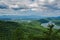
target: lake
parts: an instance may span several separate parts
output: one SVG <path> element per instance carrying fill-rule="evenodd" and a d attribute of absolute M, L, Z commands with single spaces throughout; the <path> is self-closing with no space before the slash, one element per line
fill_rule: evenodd
<path fill-rule="evenodd" d="M 44 27 L 48 28 L 47 25 L 48 27 L 48 23 L 42 23 L 41 25 Z M 56 29 L 60 29 L 60 26 L 56 25 L 53 27 Z"/>

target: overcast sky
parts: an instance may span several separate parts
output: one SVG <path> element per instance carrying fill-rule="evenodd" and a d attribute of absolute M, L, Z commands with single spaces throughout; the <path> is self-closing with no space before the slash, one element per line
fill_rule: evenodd
<path fill-rule="evenodd" d="M 27 16 L 31 15 L 42 16 L 60 16 L 60 0 L 0 0 L 0 15 L 18 15 L 22 16 L 26 15 Z"/>

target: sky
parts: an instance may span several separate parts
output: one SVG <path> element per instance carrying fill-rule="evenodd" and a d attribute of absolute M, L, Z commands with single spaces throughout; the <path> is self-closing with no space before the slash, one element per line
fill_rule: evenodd
<path fill-rule="evenodd" d="M 33 17 L 33 15 L 38 16 L 44 16 L 48 17 L 55 16 L 60 16 L 60 0 L 0 0 L 0 16 L 3 15 L 15 15 L 24 16 L 28 16 L 32 15 Z"/>

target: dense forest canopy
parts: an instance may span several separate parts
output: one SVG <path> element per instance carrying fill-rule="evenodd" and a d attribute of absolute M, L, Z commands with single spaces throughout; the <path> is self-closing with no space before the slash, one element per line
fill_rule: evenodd
<path fill-rule="evenodd" d="M 11 21 L 0 21 L 0 40 L 60 40 L 60 29 L 56 29 L 52 28 L 55 26 L 53 25 L 48 25 L 47 28 L 46 28 L 42 26 L 41 27 L 41 22 L 36 20 L 32 20 L 28 22 L 26 21 L 15 22 Z"/>

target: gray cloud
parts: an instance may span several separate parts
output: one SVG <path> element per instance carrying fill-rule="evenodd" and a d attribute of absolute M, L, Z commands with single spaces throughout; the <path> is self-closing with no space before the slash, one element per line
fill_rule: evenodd
<path fill-rule="evenodd" d="M 0 3 L 0 9 L 8 9 L 8 5 L 7 5 L 4 3 Z"/>
<path fill-rule="evenodd" d="M 45 12 L 50 12 L 60 10 L 60 0 L 2 0 L 0 3 L 0 9 L 8 9 L 17 10 L 24 11 L 28 10 L 37 11 L 42 12 L 40 11 L 44 12 L 47 11 Z"/>

